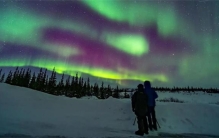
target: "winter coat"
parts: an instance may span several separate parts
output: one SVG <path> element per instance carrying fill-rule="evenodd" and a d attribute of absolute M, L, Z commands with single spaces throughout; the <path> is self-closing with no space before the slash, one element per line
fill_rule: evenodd
<path fill-rule="evenodd" d="M 148 111 L 148 107 L 147 102 L 148 104 L 148 98 L 147 96 L 144 92 L 144 90 L 140 91 L 138 91 L 134 93 L 134 96 L 133 94 L 131 101 L 132 99 L 132 107 L 133 113 L 134 111 L 136 115 L 139 116 L 144 116 L 146 115 Z"/>
<path fill-rule="evenodd" d="M 144 92 L 147 94 L 148 98 L 148 106 L 151 107 L 156 106 L 156 104 L 155 99 L 159 97 L 158 96 L 154 89 L 152 89 L 150 83 L 146 82 L 144 84 L 145 89 L 144 87 Z"/>

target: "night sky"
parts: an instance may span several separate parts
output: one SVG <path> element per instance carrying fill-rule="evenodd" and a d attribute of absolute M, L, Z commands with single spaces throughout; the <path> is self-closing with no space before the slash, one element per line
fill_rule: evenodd
<path fill-rule="evenodd" d="M 0 67 L 17 67 L 30 66 L 40 68 L 45 68 L 52 70 L 54 67 L 58 73 L 64 73 L 70 75 L 75 75 L 77 71 L 82 76 L 86 76 L 90 75 L 106 81 L 114 81 L 121 86 L 129 87 L 136 86 L 136 82 L 142 82 L 145 80 L 150 80 L 153 86 L 182 86 L 219 87 L 219 1 L 198 0 L 194 1 L 148 0 L 87 0 L 83 1 L 67 0 L 28 0 L 20 1 L 0 0 Z"/>

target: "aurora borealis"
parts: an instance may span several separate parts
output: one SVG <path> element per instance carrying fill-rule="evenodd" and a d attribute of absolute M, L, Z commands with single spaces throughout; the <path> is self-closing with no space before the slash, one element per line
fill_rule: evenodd
<path fill-rule="evenodd" d="M 219 77 L 219 64 L 218 60 L 219 56 L 219 2 L 215 1 L 181 1 L 159 0 L 150 1 L 148 0 L 86 0 L 77 1 L 73 0 L 52 0 L 48 1 L 38 0 L 29 1 L 25 0 L 0 0 L 0 67 L 20 67 L 29 66 L 41 68 L 46 68 L 51 70 L 55 67 L 57 72 L 75 76 L 76 71 L 81 75 L 89 75 L 103 79 L 107 84 L 107 80 L 114 81 L 122 86 L 129 87 L 135 87 L 137 83 L 141 82 L 145 80 L 150 80 L 154 86 L 189 86 L 212 87 L 218 87 Z"/>

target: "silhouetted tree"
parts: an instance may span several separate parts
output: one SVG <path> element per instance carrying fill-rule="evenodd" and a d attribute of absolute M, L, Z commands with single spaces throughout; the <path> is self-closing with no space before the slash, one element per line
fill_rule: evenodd
<path fill-rule="evenodd" d="M 64 90 L 64 72 L 62 75 L 61 81 L 58 83 L 57 88 L 57 95 L 65 95 Z"/>
<path fill-rule="evenodd" d="M 0 68 L 0 78 L 1 76 L 2 68 L 1 70 Z"/>
<path fill-rule="evenodd" d="M 17 66 L 16 69 L 13 75 L 11 83 L 13 85 L 17 85 L 18 83 L 18 79 L 19 71 Z"/>
<path fill-rule="evenodd" d="M 110 85 L 108 85 L 107 90 L 107 97 L 113 96 L 112 95 L 112 91 Z"/>
<path fill-rule="evenodd" d="M 76 73 L 74 84 L 74 91 L 75 89 L 74 93 L 74 97 L 79 97 L 79 82 L 78 73 Z"/>
<path fill-rule="evenodd" d="M 72 97 L 75 96 L 75 77 L 73 75 L 72 78 L 70 88 L 70 95 L 68 96 Z"/>
<path fill-rule="evenodd" d="M 90 93 L 92 97 L 94 94 L 94 86 L 92 84 L 90 87 Z"/>
<path fill-rule="evenodd" d="M 1 77 L 2 69 L 0 69 L 0 83 L 4 82 L 4 78 L 5 74 L 4 73 Z M 3 76 L 3 80 L 2 78 Z"/>
<path fill-rule="evenodd" d="M 45 93 L 46 89 L 47 82 L 46 82 L 48 78 L 47 73 L 47 69 L 45 69 L 44 73 L 42 73 L 43 78 L 42 76 L 41 89 L 41 91 L 44 91 Z"/>
<path fill-rule="evenodd" d="M 48 92 L 49 86 L 49 79 L 47 74 L 46 76 L 45 83 L 44 88 L 45 86 L 45 92 Z"/>
<path fill-rule="evenodd" d="M 55 67 L 52 72 L 50 79 L 49 77 L 48 90 L 49 88 L 48 92 L 51 94 L 58 95 L 56 89 L 55 90 L 56 86 L 56 76 Z"/>
<path fill-rule="evenodd" d="M 23 87 L 24 87 L 25 83 L 25 70 L 24 68 L 21 72 L 23 73 L 21 74 L 20 72 L 19 79 L 19 85 Z"/>
<path fill-rule="evenodd" d="M 87 85 L 86 80 L 83 84 L 82 91 L 81 92 L 82 96 L 83 96 L 87 95 L 86 91 L 87 89 Z"/>
<path fill-rule="evenodd" d="M 65 86 L 64 87 L 65 95 L 69 97 L 71 95 L 70 88 L 70 76 L 68 76 L 68 78 L 66 80 Z"/>
<path fill-rule="evenodd" d="M 23 69 L 22 67 L 20 72 L 19 70 L 19 73 L 17 77 L 17 81 L 15 85 L 22 86 L 23 84 Z"/>
<path fill-rule="evenodd" d="M 91 89 L 89 77 L 88 76 L 87 82 L 86 91 L 86 95 L 91 96 Z"/>
<path fill-rule="evenodd" d="M 191 90 L 189 86 L 186 88 L 185 87 L 185 91 L 190 93 L 190 89 Z"/>
<path fill-rule="evenodd" d="M 94 94 L 96 97 L 99 97 L 99 87 L 97 83 L 95 83 L 93 88 Z"/>
<path fill-rule="evenodd" d="M 12 82 L 12 71 L 10 71 L 6 79 L 5 83 L 11 84 Z"/>
<path fill-rule="evenodd" d="M 43 75 L 42 68 L 40 68 L 40 71 L 37 76 L 36 83 L 36 89 L 38 90 L 42 90 L 43 79 Z"/>
<path fill-rule="evenodd" d="M 30 82 L 29 87 L 33 89 L 36 89 L 36 79 L 35 72 L 34 72 Z"/>
<path fill-rule="evenodd" d="M 82 96 L 82 90 L 83 84 L 83 80 L 80 76 L 79 78 L 78 86 L 77 93 L 77 98 L 83 97 Z"/>
<path fill-rule="evenodd" d="M 102 82 L 100 90 L 100 97 L 101 99 L 105 99 L 104 92 L 104 83 Z"/>
<path fill-rule="evenodd" d="M 113 97 L 115 98 L 119 98 L 119 93 L 118 84 L 114 92 Z"/>
<path fill-rule="evenodd" d="M 28 87 L 30 82 L 31 76 L 31 70 L 28 68 L 24 76 L 23 81 L 23 85 L 24 87 Z"/>

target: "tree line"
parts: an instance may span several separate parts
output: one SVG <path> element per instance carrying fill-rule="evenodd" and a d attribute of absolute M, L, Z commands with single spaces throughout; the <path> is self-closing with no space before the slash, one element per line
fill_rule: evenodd
<path fill-rule="evenodd" d="M 57 74 L 54 68 L 50 76 L 48 76 L 47 71 L 47 69 L 43 70 L 42 67 L 37 75 L 34 71 L 32 75 L 31 74 L 31 69 L 26 69 L 26 70 L 22 68 L 20 69 L 17 67 L 13 73 L 10 69 L 10 71 L 6 77 L 4 72 L 1 76 L 2 70 L 1 68 L 0 71 L 0 82 L 18 86 L 30 88 L 36 90 L 50 94 L 58 96 L 64 95 L 68 97 L 75 97 L 79 98 L 85 96 L 95 96 L 100 99 L 105 99 L 111 96 L 115 98 L 119 98 L 119 94 L 122 90 L 118 88 L 118 85 L 116 88 L 112 88 L 109 84 L 106 88 L 103 81 L 100 86 L 96 83 L 93 85 L 90 84 L 89 76 L 86 80 L 82 77 L 79 77 L 77 72 L 75 76 L 67 76 L 67 78 L 65 78 L 65 74 L 63 73 L 60 81 L 57 81 L 57 77 L 56 76 Z M 129 98 L 129 96 L 126 92 L 123 97 L 125 98 Z"/>
<path fill-rule="evenodd" d="M 190 93 L 195 92 L 199 92 L 214 93 L 219 93 L 219 89 L 215 88 L 207 88 L 209 89 L 205 88 L 197 87 L 191 87 L 193 86 L 189 87 L 190 86 L 182 88 L 178 87 L 169 88 L 165 87 L 167 88 L 161 87 L 154 87 L 154 88 L 156 91 L 165 92 L 167 91 L 175 93 L 173 92 L 188 92 Z"/>
<path fill-rule="evenodd" d="M 127 93 L 136 91 L 136 89 L 129 89 L 127 88 L 119 89 L 117 84 L 117 88 L 113 88 L 109 85 L 105 86 L 103 81 L 100 86 L 96 83 L 93 85 L 90 84 L 89 76 L 86 80 L 82 77 L 79 77 L 77 72 L 75 76 L 67 76 L 67 78 L 65 78 L 65 74 L 63 73 L 60 81 L 57 81 L 55 67 L 53 70 L 50 76 L 48 76 L 47 71 L 47 69 L 43 70 L 41 67 L 39 72 L 37 75 L 35 72 L 31 73 L 31 69 L 24 69 L 22 68 L 20 69 L 17 67 L 14 72 L 10 71 L 6 77 L 4 72 L 2 75 L 2 69 L 0 69 L 0 82 L 18 86 L 25 87 L 40 91 L 57 96 L 64 95 L 68 97 L 75 97 L 79 98 L 85 96 L 95 96 L 99 98 L 100 99 L 105 99 L 111 96 L 115 98 L 119 98 L 121 94 L 120 95 L 120 91 L 125 93 L 121 96 L 124 98 L 130 98 L 130 95 Z M 153 87 L 156 91 L 163 92 L 181 92 L 179 91 L 186 92 L 197 92 L 195 91 L 201 92 L 201 91 L 209 93 L 219 93 L 219 90 L 216 88 L 211 88 L 209 89 L 190 87 L 189 86 L 184 88 L 175 87 L 171 88 L 157 87 Z"/>

